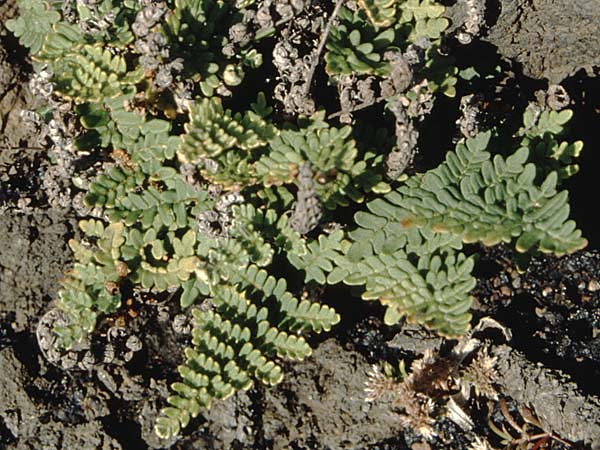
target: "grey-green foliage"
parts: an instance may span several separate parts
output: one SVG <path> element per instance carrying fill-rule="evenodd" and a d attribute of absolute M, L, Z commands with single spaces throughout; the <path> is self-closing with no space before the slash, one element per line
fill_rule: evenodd
<path fill-rule="evenodd" d="M 225 57 L 222 52 L 223 47 L 228 43 L 228 33 L 231 26 L 241 21 L 244 6 L 251 5 L 240 5 L 240 10 L 231 2 L 216 0 L 173 0 L 173 13 L 168 16 L 166 21 L 161 29 L 173 44 L 174 55 L 184 58 L 186 62 L 186 70 L 187 74 L 198 80 L 202 91 L 206 96 L 214 96 L 215 89 L 222 83 L 228 86 L 238 86 L 242 81 L 245 74 L 245 68 L 258 68 L 262 63 L 262 55 L 248 43 L 243 45 L 230 57 Z"/>
<path fill-rule="evenodd" d="M 254 184 L 256 180 L 252 164 L 257 158 L 256 152 L 264 149 L 270 139 L 276 135 L 277 130 L 261 116 L 252 110 L 234 114 L 229 110 L 224 110 L 220 100 L 216 98 L 211 98 L 194 105 L 190 110 L 190 120 L 186 125 L 186 134 L 178 154 L 179 160 L 185 163 L 192 163 L 206 166 L 205 159 L 209 159 L 218 165 L 219 170 L 203 169 L 202 174 L 206 179 L 223 185 L 227 187 Z M 264 100 L 263 96 L 259 97 Z"/>
<path fill-rule="evenodd" d="M 137 82 L 141 81 L 144 72 L 141 67 L 134 71 L 128 71 L 124 56 L 113 55 L 110 48 L 96 45 L 83 45 L 64 55 L 55 63 L 53 69 L 61 74 L 61 79 L 56 82 L 56 90 L 66 98 L 71 98 L 78 102 L 98 101 L 105 97 L 112 97 L 129 92 Z"/>
<path fill-rule="evenodd" d="M 336 260 L 348 249 L 349 242 L 343 240 L 345 233 L 341 230 L 336 230 L 328 235 L 321 235 L 306 246 L 306 251 L 302 253 L 297 252 L 290 254 L 289 259 L 292 265 L 297 268 L 305 271 L 305 282 L 314 281 L 322 285 L 326 284 L 327 274 L 334 269 Z"/>
<path fill-rule="evenodd" d="M 397 10 L 396 5 L 397 4 L 396 0 L 359 0 L 359 6 L 363 9 L 369 20 L 373 25 L 385 27 L 392 25 L 394 23 Z"/>
<path fill-rule="evenodd" d="M 175 393 L 157 421 L 156 430 L 161 437 L 172 436 L 213 399 L 225 398 L 237 389 L 247 389 L 255 379 L 270 384 L 279 382 L 283 373 L 276 358 L 298 359 L 310 355 L 310 348 L 300 333 L 307 331 L 319 332 L 328 330 L 340 320 L 333 308 L 308 300 L 299 300 L 288 290 L 286 281 L 268 272 L 276 255 L 287 257 L 306 254 L 306 240 L 291 229 L 285 215 L 247 203 L 223 209 L 206 191 L 178 171 L 178 159 L 195 129 L 179 137 L 171 136 L 169 123 L 154 119 L 139 122 L 135 134 L 130 128 L 127 155 L 96 178 L 90 186 L 85 201 L 90 207 L 102 207 L 109 223 L 97 220 L 82 221 L 80 225 L 86 236 L 87 244 L 71 243 L 76 259 L 74 268 L 64 282 L 57 304 L 67 315 L 70 324 L 56 330 L 63 345 L 68 347 L 92 332 L 99 314 L 114 313 L 121 304 L 120 289 L 124 283 L 132 283 L 141 289 L 155 292 L 178 291 L 182 308 L 196 308 L 203 300 L 213 306 L 210 311 L 197 309 L 193 312 L 195 325 L 192 345 L 186 352 L 186 363 L 180 367 L 182 381 L 173 385 Z M 222 229 L 211 234 L 198 225 L 203 215 L 213 210 L 230 217 L 220 224 Z M 207 138 L 196 143 L 199 153 L 214 151 L 214 140 Z"/>
<path fill-rule="evenodd" d="M 223 168 L 214 173 L 198 165 L 203 179 L 266 199 L 274 185 L 293 189 L 295 168 L 302 160 L 310 161 L 316 168 L 315 181 L 319 183 L 319 194 L 325 205 L 347 204 L 347 200 L 362 201 L 365 192 L 388 189 L 371 167 L 372 156 L 358 150 L 350 135 L 350 127 L 339 129 L 329 127 L 319 115 L 295 128 L 279 130 L 257 113 L 269 112 L 261 96 L 254 109 L 239 115 L 223 110 L 218 99 L 201 100 L 190 108 L 190 120 L 182 137 L 170 136 L 169 122 L 155 119 L 146 120 L 138 113 L 124 109 L 130 96 L 118 96 L 86 109 L 83 124 L 103 136 L 102 144 L 127 148 L 126 157 L 100 175 L 89 187 L 86 201 L 89 206 L 103 208 L 110 222 L 124 224 L 123 240 L 115 250 L 116 258 L 126 266 L 126 278 L 146 289 L 182 289 L 181 303 L 185 307 L 191 306 L 199 295 L 210 296 L 212 287 L 227 283 L 242 286 L 249 281 L 235 278 L 249 266 L 269 267 L 276 252 L 287 258 L 295 268 L 306 271 L 308 279 L 323 280 L 312 266 L 316 244 L 303 238 L 291 228 L 287 216 L 273 209 L 257 208 L 251 205 L 232 206 L 230 213 L 232 220 L 223 236 L 202 236 L 197 222 L 202 214 L 217 207 L 205 192 L 177 171 L 176 167 L 210 158 Z M 339 232 L 327 238 L 327 251 L 339 251 L 342 244 Z M 90 317 L 87 323 L 92 324 L 100 310 L 91 299 L 86 304 Z M 78 337 L 94 328 L 89 324 L 84 331 L 74 330 L 70 335 Z M 238 163 L 231 166 L 228 154 L 234 154 Z M 316 259 L 317 266 L 329 271 L 327 264 Z M 322 329 L 326 326 L 315 323 L 310 328 Z M 64 343 L 69 346 L 74 340 L 65 338 Z M 73 315 L 74 326 L 81 321 Z M 324 240 L 322 236 L 318 241 L 322 248 Z M 111 279 L 112 284 L 122 279 Z"/>
<path fill-rule="evenodd" d="M 369 161 L 367 155 L 360 154 L 351 136 L 352 128 L 348 126 L 339 129 L 329 126 L 323 119 L 324 114 L 318 113 L 307 123 L 299 129 L 282 129 L 269 143 L 269 152 L 262 156 L 255 164 L 257 176 L 268 186 L 288 184 L 294 180 L 303 161 L 310 162 L 314 173 L 315 189 L 320 200 L 327 209 L 334 209 L 339 205 L 348 205 L 349 201 L 362 202 L 366 193 L 374 189 L 385 189 L 386 184 L 382 180 L 382 176 L 373 170 L 376 161 Z"/>
<path fill-rule="evenodd" d="M 372 74 L 382 76 L 388 75 L 390 71 L 390 65 L 384 58 L 384 53 L 388 51 L 397 50 L 395 31 L 393 27 L 382 29 L 372 25 L 364 18 L 361 10 L 354 12 L 343 6 L 338 15 L 340 24 L 332 28 L 326 45 L 327 51 L 325 57 L 326 69 L 329 74 Z"/>
<path fill-rule="evenodd" d="M 123 23 L 119 41 L 107 41 L 102 34 L 83 33 L 77 25 L 60 21 L 60 13 L 46 2 L 25 0 L 18 2 L 21 14 L 17 19 L 8 21 L 9 29 L 13 29 L 24 45 L 30 48 L 36 64 L 46 63 L 53 75 L 52 80 L 55 84 L 56 93 L 80 103 L 87 101 L 97 101 L 106 96 L 113 96 L 132 90 L 134 84 L 140 81 L 143 75 L 141 68 L 129 71 L 124 57 L 120 54 L 132 40 L 133 36 L 124 32 L 128 25 Z M 108 0 L 104 0 L 100 5 L 109 7 L 113 4 Z M 78 14 L 83 15 L 86 9 L 83 5 Z"/>
<path fill-rule="evenodd" d="M 77 8 L 72 12 L 75 23 L 61 21 L 60 5 L 39 0 L 19 0 L 20 17 L 7 21 L 7 26 L 31 52 L 37 64 L 41 62 L 48 65 L 59 94 L 78 102 L 98 101 L 103 98 L 127 93 L 144 78 L 150 79 L 155 69 L 144 71 L 142 61 L 147 55 L 139 53 L 141 47 L 136 47 L 133 26 L 144 5 L 134 1 L 114 2 L 110 0 L 101 0 L 91 5 L 77 4 Z M 183 62 L 183 75 L 198 83 L 202 93 L 211 97 L 217 88 L 224 86 L 236 86 L 241 83 L 246 69 L 254 69 L 262 64 L 262 55 L 252 47 L 253 39 L 251 35 L 241 43 L 237 43 L 232 55 L 227 56 L 221 51 L 229 41 L 227 37 L 229 28 L 242 20 L 243 11 L 229 2 L 217 0 L 173 0 L 166 3 L 167 8 L 166 19 L 156 23 L 143 33 L 160 33 L 164 38 L 168 57 L 153 55 L 159 65 L 178 58 Z M 90 22 L 95 23 L 105 21 L 97 30 L 82 31 L 80 24 Z M 151 96 L 151 82 L 137 87 L 145 89 L 147 95 Z"/>
<path fill-rule="evenodd" d="M 314 180 L 319 198 L 326 208 L 333 209 L 338 205 L 348 205 L 350 201 L 362 203 L 365 193 L 385 190 L 387 185 L 376 171 L 382 160 L 368 153 L 358 151 L 349 126 L 338 129 L 324 121 L 324 112 L 319 112 L 309 119 L 300 120 L 299 125 L 280 129 L 275 128 L 263 114 L 268 114 L 269 110 L 265 108 L 265 97 L 261 94 L 251 110 L 235 114 L 223 108 L 220 100 L 216 98 L 206 99 L 192 106 L 182 145 L 177 154 L 180 161 L 184 163 L 192 162 L 200 165 L 203 178 L 228 188 L 252 187 L 261 198 L 283 199 L 295 183 L 300 165 L 305 161 L 311 162 L 314 173 Z M 282 188 L 278 192 L 273 188 Z"/>
<path fill-rule="evenodd" d="M 165 138 L 171 142 L 167 146 L 171 149 L 169 159 L 174 156 L 174 145 L 179 146 L 179 140 L 175 138 L 168 139 L 166 132 L 171 128 L 169 122 L 155 119 L 146 121 L 142 112 L 133 111 L 131 105 L 133 97 L 133 92 L 115 97 L 106 97 L 100 102 L 85 103 L 77 107 L 77 112 L 80 116 L 81 123 L 84 129 L 89 130 L 78 137 L 77 142 L 79 148 L 91 148 L 99 146 L 105 148 L 128 148 L 142 145 L 142 143 L 151 144 L 148 140 Z M 132 149 L 130 153 L 139 153 Z"/>
<path fill-rule="evenodd" d="M 54 76 L 55 87 L 56 93 L 68 99 L 73 99 L 76 103 L 93 102 L 98 102 L 106 97 L 111 98 L 120 95 L 135 92 L 135 84 L 141 81 L 143 77 L 143 70 L 140 66 L 134 70 L 128 69 L 125 57 L 119 53 L 120 48 L 99 40 L 97 41 L 89 35 L 83 34 L 76 25 L 58 22 L 46 34 L 43 46 L 36 56 L 36 60 L 48 64 Z"/>
<path fill-rule="evenodd" d="M 322 110 L 310 117 L 276 121 L 264 93 L 248 108 L 239 107 L 248 98 L 233 99 L 231 111 L 213 94 L 226 95 L 243 81 L 245 71 L 260 66 L 263 56 L 253 47 L 258 40 L 251 25 L 242 39 L 233 43 L 229 30 L 253 15 L 254 1 L 194 0 L 167 0 L 164 11 L 150 11 L 134 0 L 78 3 L 70 21 L 60 19 L 60 2 L 19 0 L 20 17 L 6 24 L 31 51 L 35 66 L 47 65 L 56 96 L 73 102 L 84 131 L 76 140 L 77 146 L 115 159 L 87 188 L 85 204 L 102 210 L 102 219 L 81 220 L 82 241 L 70 241 L 75 261 L 58 295 L 57 306 L 67 315 L 67 324 L 55 327 L 61 345 L 69 347 L 93 332 L 99 317 L 119 311 L 123 288 L 152 292 L 154 296 L 173 296 L 193 317 L 193 334 L 167 407 L 163 409 L 154 429 L 162 437 L 173 437 L 206 407 L 257 381 L 272 385 L 282 380 L 282 359 L 302 359 L 312 351 L 302 333 L 327 331 L 340 320 L 334 309 L 300 295 L 308 294 L 285 280 L 302 274 L 307 284 L 343 283 L 365 287 L 363 299 L 377 299 L 387 306 L 386 323 L 396 322 L 402 315 L 453 336 L 468 329 L 474 259 L 462 253 L 463 243 L 513 242 L 519 251 L 534 249 L 563 254 L 586 244 L 568 216 L 567 193 L 557 191 L 557 181 L 574 171 L 569 158 L 577 156 L 582 145 L 558 143 L 553 137 L 561 131 L 569 113 L 543 113 L 532 118 L 526 114 L 519 150 L 506 158 L 487 152 L 489 133 L 459 144 L 439 167 L 394 187 L 383 180 L 385 153 L 390 148 L 385 135 L 360 125 L 335 127 Z M 335 84 L 338 74 L 389 77 L 392 71 L 389 52 L 400 59 L 413 43 L 412 51 L 425 50 L 408 85 L 391 96 L 406 103 L 438 91 L 453 96 L 456 70 L 439 50 L 442 34 L 448 26 L 443 7 L 432 0 L 360 0 L 357 12 L 343 7 L 327 41 L 326 70 Z M 155 66 L 169 63 L 169 58 L 183 58 L 182 67 L 171 74 L 177 82 L 190 81 L 200 88 L 183 94 L 154 84 Z M 354 208 L 367 201 L 366 211 L 357 211 L 352 231 L 334 227 L 329 235 L 320 228 L 343 207 Z M 153 66 L 135 43 L 151 33 L 163 45 Z M 306 227 L 297 227 L 299 217 L 308 212 L 309 199 L 315 213 Z M 417 46 L 425 38 L 431 46 Z M 529 163 L 541 159 L 540 168 Z M 151 2 L 150 9 L 164 7 Z"/>
<path fill-rule="evenodd" d="M 579 172 L 579 165 L 575 163 L 575 159 L 579 156 L 583 148 L 583 141 L 577 141 L 570 143 L 556 139 L 563 133 L 573 114 L 572 110 L 566 109 L 560 111 L 542 110 L 534 104 L 525 110 L 523 117 L 523 126 L 519 133 L 522 138 L 521 145 L 532 149 L 534 161 L 546 171 L 557 171 L 560 179 L 566 179 Z"/>
<path fill-rule="evenodd" d="M 425 37 L 432 40 L 438 40 L 441 36 L 443 32 L 449 25 L 449 20 L 443 17 L 445 9 L 443 5 L 433 0 L 406 0 L 399 3 L 400 15 L 396 27 L 403 30 L 405 34 L 408 33 L 408 40 L 414 42 L 421 37 Z"/>
<path fill-rule="evenodd" d="M 404 52 L 409 44 L 417 42 L 421 38 L 425 38 L 437 44 L 449 23 L 447 19 L 441 17 L 445 10 L 443 6 L 430 0 L 409 0 L 402 2 L 360 1 L 361 8 L 353 12 L 344 6 L 339 11 L 339 24 L 332 29 L 326 45 L 328 51 L 325 56 L 326 69 L 329 74 L 370 74 L 384 77 L 389 75 L 391 71 L 390 63 L 385 57 L 385 52 Z M 432 59 L 434 51 L 427 57 Z"/>
<path fill-rule="evenodd" d="M 368 211 L 356 213 L 355 220 L 358 227 L 349 233 L 351 245 L 344 257 L 337 258 L 337 267 L 329 274 L 328 281 L 334 283 L 341 280 L 351 285 L 366 285 L 364 299 L 378 299 L 387 306 L 386 323 L 394 323 L 401 317 L 429 325 L 444 334 L 454 336 L 465 332 L 469 323 L 470 291 L 476 282 L 471 274 L 473 261 L 461 252 L 463 243 L 480 242 L 487 246 L 511 242 L 520 253 L 535 249 L 560 255 L 583 248 L 587 243 L 569 216 L 568 192 L 557 190 L 558 173 L 552 172 L 538 182 L 536 166 L 528 161 L 530 150 L 523 146 L 506 158 L 489 153 L 490 131 L 457 145 L 456 150 L 448 153 L 442 164 L 424 174 L 413 176 L 395 190 L 366 204 Z"/>
<path fill-rule="evenodd" d="M 120 295 L 117 285 L 121 277 L 127 274 L 126 266 L 120 260 L 120 247 L 124 241 L 123 231 L 125 227 L 120 223 L 115 223 L 105 226 L 102 222 L 91 220 L 79 222 L 80 228 L 89 239 L 95 239 L 96 243 L 95 249 L 74 240 L 69 240 L 69 245 L 73 251 L 76 262 L 73 268 L 63 282 L 63 287 L 59 292 L 57 306 L 65 312 L 69 320 L 69 325 L 64 327 L 57 327 L 55 331 L 63 343 L 68 346 L 81 340 L 94 329 L 98 313 L 113 313 L 120 305 Z"/>
<path fill-rule="evenodd" d="M 59 13 L 51 8 L 48 2 L 41 0 L 21 0 L 19 3 L 19 16 L 14 19 L 9 19 L 6 23 L 7 28 L 11 31 L 18 37 L 21 44 L 29 49 L 34 54 L 40 51 L 44 42 L 45 37 L 52 30 L 52 25 L 59 21 L 61 17 Z"/>
<path fill-rule="evenodd" d="M 85 106 L 83 124 L 100 135 L 102 145 L 127 148 L 126 158 L 104 172 L 90 185 L 86 200 L 89 206 L 102 207 L 110 223 L 107 228 L 120 231 L 107 257 L 97 236 L 86 249 L 85 259 L 78 262 L 60 295 L 59 306 L 70 318 L 70 325 L 57 331 L 67 346 L 91 332 L 99 314 L 114 312 L 120 304 L 118 288 L 126 280 L 145 289 L 157 291 L 180 289 L 180 302 L 183 308 L 194 307 L 202 297 L 215 307 L 203 320 L 204 313 L 196 312 L 193 346 L 186 351 L 186 362 L 180 369 L 183 381 L 174 385 L 175 394 L 158 420 L 156 430 L 163 437 L 172 436 L 213 399 L 225 398 L 235 390 L 248 388 L 254 378 L 272 385 L 281 379 L 281 369 L 274 357 L 301 358 L 311 351 L 299 332 L 327 330 L 340 319 L 332 309 L 307 300 L 300 301 L 286 289 L 286 281 L 267 272 L 277 254 L 287 258 L 293 266 L 306 272 L 307 280 L 324 281 L 324 271 L 330 270 L 332 254 L 342 250 L 341 231 L 313 242 L 302 237 L 290 227 L 288 217 L 273 209 L 258 208 L 249 203 L 231 207 L 231 221 L 223 234 L 204 235 L 198 226 L 199 216 L 217 207 L 204 190 L 192 184 L 174 168 L 182 164 L 197 163 L 202 179 L 268 198 L 266 191 L 276 186 L 294 189 L 296 165 L 309 160 L 317 169 L 315 177 L 323 203 L 332 207 L 346 198 L 359 201 L 376 186 L 386 188 L 372 167 L 374 157 L 366 151 L 359 152 L 348 127 L 337 129 L 325 124 L 322 114 L 288 129 L 278 130 L 264 116 L 270 112 L 262 95 L 252 109 L 242 114 L 224 110 L 217 98 L 200 100 L 190 107 L 190 120 L 182 137 L 170 136 L 169 122 L 144 117 L 125 108 L 132 95 L 124 95 Z M 207 158 L 216 162 L 220 168 L 215 174 L 202 165 Z M 102 278 L 87 275 L 107 272 Z M 223 326 L 232 333 L 219 333 Z M 223 325 L 216 328 L 208 326 L 215 323 Z M 112 290 L 106 293 L 107 282 Z"/>
<path fill-rule="evenodd" d="M 305 300 L 300 302 L 286 290 L 285 279 L 277 279 L 255 265 L 251 265 L 244 269 L 240 270 L 229 280 L 230 284 L 221 283 L 212 287 L 211 305 L 213 309 L 205 313 L 195 308 L 192 347 L 186 350 L 186 362 L 178 368 L 183 381 L 172 384 L 176 395 L 167 398 L 170 406 L 163 409 L 156 423 L 156 432 L 161 437 L 167 438 L 177 434 L 181 428 L 187 425 L 190 418 L 198 415 L 202 407 L 208 407 L 214 399 L 225 399 L 238 390 L 245 390 L 251 387 L 254 379 L 270 386 L 279 383 L 283 376 L 283 371 L 276 358 L 302 359 L 311 354 L 311 349 L 303 337 L 294 333 L 305 329 L 316 331 L 327 330 L 339 320 L 339 316 L 330 308 Z"/>

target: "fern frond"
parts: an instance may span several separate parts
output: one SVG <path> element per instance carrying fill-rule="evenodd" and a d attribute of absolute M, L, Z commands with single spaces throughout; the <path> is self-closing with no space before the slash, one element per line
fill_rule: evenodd
<path fill-rule="evenodd" d="M 516 241 L 518 251 L 526 251 L 535 246 L 542 252 L 552 252 L 559 255 L 581 249 L 586 243 L 572 221 L 567 221 L 569 210 L 566 192 L 556 193 L 557 173 L 550 174 L 538 187 L 534 184 L 536 173 L 534 164 L 527 164 L 528 149 L 522 148 L 507 158 L 497 155 L 491 161 L 489 152 L 483 151 L 489 140 L 488 132 L 457 146 L 456 153 L 450 152 L 443 164 L 421 176 L 410 178 L 404 186 L 370 203 L 368 207 L 374 217 L 370 223 L 377 221 L 385 232 L 393 234 L 412 227 L 426 227 L 436 232 L 459 235 L 465 243 L 481 242 L 487 245 Z"/>
<path fill-rule="evenodd" d="M 61 18 L 60 13 L 52 8 L 48 2 L 41 0 L 19 0 L 19 17 L 7 20 L 6 25 L 7 29 L 11 31 L 19 38 L 19 42 L 24 46 L 30 49 L 31 53 L 35 55 L 40 51 L 46 37 L 52 31 L 52 25 L 58 22 Z"/>
<path fill-rule="evenodd" d="M 445 255 L 421 256 L 415 266 L 412 256 L 400 250 L 390 255 L 373 255 L 363 259 L 357 264 L 348 267 L 344 282 L 350 285 L 365 285 L 365 291 L 361 296 L 366 300 L 378 300 L 386 306 L 385 323 L 389 325 L 396 323 L 400 318 L 405 317 L 411 322 L 423 324 L 447 336 L 459 336 L 467 331 L 471 316 L 468 312 L 473 301 L 469 293 L 474 287 L 476 280 L 471 274 L 473 267 L 473 260 L 460 253 L 449 252 Z"/>
<path fill-rule="evenodd" d="M 242 169 L 251 169 L 248 162 L 253 159 L 252 151 L 266 145 L 268 140 L 275 135 L 276 129 L 257 114 L 252 111 L 248 111 L 243 115 L 239 113 L 233 114 L 228 110 L 224 110 L 219 99 L 213 98 L 211 99 L 204 99 L 190 108 L 190 122 L 185 126 L 187 133 L 183 136 L 181 146 L 177 153 L 179 160 L 184 163 L 201 161 L 205 158 L 232 157 L 228 155 L 230 151 L 239 162 L 235 163 L 229 162 L 219 165 L 239 170 L 240 176 L 249 177 Z M 210 171 L 202 172 L 208 179 L 212 178 Z"/>
<path fill-rule="evenodd" d="M 116 223 L 105 226 L 101 221 L 80 221 L 80 227 L 86 235 L 97 240 L 96 248 L 83 245 L 74 240 L 69 240 L 69 245 L 74 253 L 76 260 L 73 268 L 62 281 L 62 285 L 57 302 L 57 307 L 65 313 L 68 319 L 68 325 L 54 329 L 62 345 L 67 348 L 78 342 L 94 329 L 98 313 L 112 313 L 122 304 L 118 284 L 120 279 L 128 274 L 127 264 L 122 260 L 121 247 L 125 240 L 123 223 Z"/>
<path fill-rule="evenodd" d="M 333 209 L 338 205 L 348 205 L 348 197 L 354 201 L 362 201 L 362 193 L 354 186 L 352 178 L 364 169 L 365 163 L 356 161 L 358 154 L 355 142 L 351 137 L 352 127 L 334 128 L 324 124 L 311 126 L 297 130 L 283 130 L 269 142 L 270 151 L 259 159 L 255 164 L 256 174 L 265 186 L 281 185 L 293 182 L 298 175 L 300 167 L 304 161 L 309 161 L 314 175 L 314 187 L 319 198 L 326 208 Z M 316 121 L 318 122 L 321 115 L 317 114 Z"/>
<path fill-rule="evenodd" d="M 570 143 L 558 141 L 557 137 L 564 133 L 568 123 L 571 119 L 573 114 L 572 110 L 566 109 L 559 112 L 545 110 L 539 111 L 539 106 L 534 104 L 525 110 L 523 117 L 523 128 L 518 132 L 522 137 L 521 145 L 530 148 L 532 152 L 533 160 L 541 171 L 547 173 L 557 170 L 559 182 L 570 177 L 579 171 L 579 166 L 575 161 L 580 155 L 583 148 L 583 141 L 577 141 Z"/>
<path fill-rule="evenodd" d="M 134 85 L 142 79 L 144 71 L 141 67 L 134 71 L 128 71 L 124 57 L 119 55 L 113 55 L 108 47 L 92 45 L 84 45 L 79 48 L 73 49 L 54 62 L 53 67 L 55 72 L 56 92 L 77 102 L 99 101 L 106 97 L 113 97 L 134 90 Z"/>
<path fill-rule="evenodd" d="M 144 229 L 165 227 L 171 230 L 183 228 L 190 225 L 193 221 L 189 208 L 205 198 L 205 194 L 197 191 L 183 180 L 181 176 L 174 169 L 167 167 L 161 167 L 151 177 L 123 168 L 115 167 L 100 175 L 90 186 L 89 192 L 85 198 L 86 204 L 92 207 L 102 207 L 107 208 L 107 215 L 112 220 L 124 220 L 126 224 L 131 225 L 138 221 Z M 150 185 L 146 189 L 142 188 L 145 182 L 159 184 L 160 188 Z"/>
<path fill-rule="evenodd" d="M 326 284 L 327 274 L 333 271 L 335 266 L 335 262 L 339 259 L 341 255 L 346 253 L 349 242 L 343 240 L 344 236 L 343 230 L 338 230 L 328 235 L 319 235 L 318 239 L 308 243 L 306 247 L 306 253 L 302 255 L 294 254 L 289 254 L 288 259 L 294 267 L 305 272 L 305 283 L 313 280 L 322 285 Z"/>
<path fill-rule="evenodd" d="M 396 17 L 395 18 L 397 2 L 396 0 L 359 0 L 358 2 L 360 6 L 365 12 L 371 23 L 374 25 L 382 27 L 388 27 L 394 24 Z"/>
<path fill-rule="evenodd" d="M 302 359 L 310 355 L 311 349 L 303 337 L 290 334 L 281 328 L 293 329 L 294 322 L 281 323 L 274 327 L 271 322 L 274 316 L 273 311 L 263 306 L 258 306 L 242 292 L 233 287 L 219 286 L 214 291 L 212 298 L 214 310 L 208 311 L 193 310 L 194 324 L 192 341 L 193 347 L 186 349 L 186 362 L 179 369 L 183 381 L 171 385 L 177 395 L 167 399 L 173 407 L 163 409 L 154 429 L 162 437 L 168 437 L 176 433 L 189 422 L 189 418 L 197 415 L 202 407 L 209 407 L 213 399 L 225 399 L 236 391 L 250 388 L 255 378 L 265 384 L 272 385 L 279 383 L 283 374 L 280 365 L 274 361 L 273 357 L 283 357 L 291 359 Z M 254 280 L 258 287 L 263 276 L 267 286 L 274 282 L 273 277 L 266 277 L 266 272 L 256 269 Z M 285 282 L 279 281 L 277 291 L 285 292 Z M 266 287 L 265 292 L 276 293 L 273 289 Z"/>
<path fill-rule="evenodd" d="M 422 175 L 412 177 L 395 190 L 367 204 L 367 210 L 354 215 L 357 228 L 349 233 L 352 244 L 343 258 L 334 259 L 337 266 L 328 276 L 328 281 L 333 283 L 342 280 L 349 285 L 366 285 L 363 299 L 378 299 L 387 306 L 386 323 L 393 323 L 403 316 L 434 328 L 442 333 L 454 336 L 465 332 L 469 322 L 470 291 L 474 285 L 474 279 L 470 274 L 474 262 L 459 252 L 463 243 L 481 242 L 485 245 L 494 245 L 502 242 L 513 243 L 519 252 L 535 249 L 560 255 L 580 249 L 587 244 L 572 220 L 568 220 L 569 210 L 566 192 L 556 192 L 557 174 L 553 172 L 537 185 L 535 165 L 526 162 L 530 154 L 527 148 L 520 148 L 507 158 L 497 155 L 492 158 L 488 150 L 490 133 L 484 133 L 457 145 L 455 152 L 449 152 L 444 163 Z"/>
<path fill-rule="evenodd" d="M 54 24 L 44 40 L 42 51 L 35 58 L 45 62 L 51 63 L 67 54 L 71 53 L 86 43 L 85 37 L 78 26 L 63 22 L 59 22 Z"/>
<path fill-rule="evenodd" d="M 258 209 L 251 204 L 241 204 L 232 207 L 234 222 L 238 222 L 241 226 L 259 231 L 264 238 L 275 245 L 273 251 L 282 251 L 288 254 L 304 254 L 306 251 L 304 238 L 290 227 L 288 218 L 284 215 L 278 216 L 274 209 L 268 209 L 266 210 Z"/>
<path fill-rule="evenodd" d="M 281 318 L 276 326 L 280 327 L 284 326 L 293 331 L 312 331 L 316 332 L 327 331 L 340 320 L 339 315 L 330 307 L 306 300 L 299 301 L 292 294 L 287 291 L 287 284 L 285 279 L 277 279 L 264 270 L 252 265 L 244 271 L 238 274 L 237 278 L 244 285 L 252 288 L 255 292 L 259 292 L 264 301 L 271 299 L 276 302 L 278 308 L 281 313 Z"/>
<path fill-rule="evenodd" d="M 214 333 L 236 336 L 241 332 L 236 331 L 239 327 L 243 328 L 243 334 L 252 334 L 255 347 L 262 349 L 266 356 L 272 357 L 276 355 L 283 358 L 302 359 L 310 355 L 312 351 L 302 336 L 291 335 L 275 326 L 269 322 L 269 316 L 273 316 L 265 306 L 258 308 L 245 297 L 244 293 L 240 293 L 231 287 L 222 287 L 216 290 L 216 294 L 212 297 L 212 301 L 217 311 L 231 319 L 225 320 L 215 312 L 210 312 L 201 315 L 197 314 L 197 323 L 202 323 Z M 233 320 L 234 324 L 229 320 Z"/>
<path fill-rule="evenodd" d="M 348 75 L 353 73 L 362 74 L 370 74 L 384 77 L 390 73 L 390 64 L 382 58 L 385 52 L 395 50 L 396 33 L 393 27 L 389 27 L 382 30 L 377 26 L 373 26 L 361 17 L 360 10 L 354 13 L 347 8 L 342 7 L 338 15 L 340 23 L 332 28 L 326 44 L 327 51 L 325 57 L 327 73 L 331 75 L 343 74 Z"/>

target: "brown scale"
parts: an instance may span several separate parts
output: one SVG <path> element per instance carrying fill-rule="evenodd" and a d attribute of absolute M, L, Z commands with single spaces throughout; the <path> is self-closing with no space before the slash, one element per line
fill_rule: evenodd
<path fill-rule="evenodd" d="M 129 155 L 126 150 L 119 148 L 115 148 L 109 155 L 114 161 L 122 167 L 128 169 L 133 170 L 135 166 L 131 159 Z"/>

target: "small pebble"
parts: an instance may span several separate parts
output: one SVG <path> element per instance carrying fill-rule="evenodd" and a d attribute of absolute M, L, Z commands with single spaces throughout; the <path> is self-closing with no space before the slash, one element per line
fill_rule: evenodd
<path fill-rule="evenodd" d="M 508 296 L 512 295 L 512 290 L 507 286 L 505 285 L 500 288 L 500 291 L 503 296 Z"/>
<path fill-rule="evenodd" d="M 553 291 L 554 290 L 550 287 L 545 287 L 542 291 L 541 293 L 543 297 L 546 297 L 550 295 Z"/>
<path fill-rule="evenodd" d="M 593 279 L 591 280 L 590 280 L 587 287 L 588 291 L 593 292 L 600 290 L 600 284 L 597 280 Z"/>
<path fill-rule="evenodd" d="M 512 280 L 512 284 L 513 288 L 518 289 L 521 287 L 521 278 L 517 276 L 517 277 Z"/>

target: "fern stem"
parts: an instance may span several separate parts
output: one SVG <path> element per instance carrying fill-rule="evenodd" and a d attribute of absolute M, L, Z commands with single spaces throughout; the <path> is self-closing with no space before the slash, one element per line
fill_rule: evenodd
<path fill-rule="evenodd" d="M 318 47 L 308 74 L 304 87 L 304 96 L 308 95 L 312 81 L 315 71 L 320 59 L 320 56 L 323 50 L 334 21 L 340 9 L 344 2 L 344 0 L 337 0 L 335 6 L 329 19 Z"/>
<path fill-rule="evenodd" d="M 380 96 L 373 100 L 373 101 L 361 103 L 353 108 L 346 110 L 340 110 L 327 116 L 327 119 L 331 119 L 343 115 L 341 114 L 351 113 L 365 109 L 373 105 L 375 105 L 387 99 L 392 98 L 389 96 Z"/>

